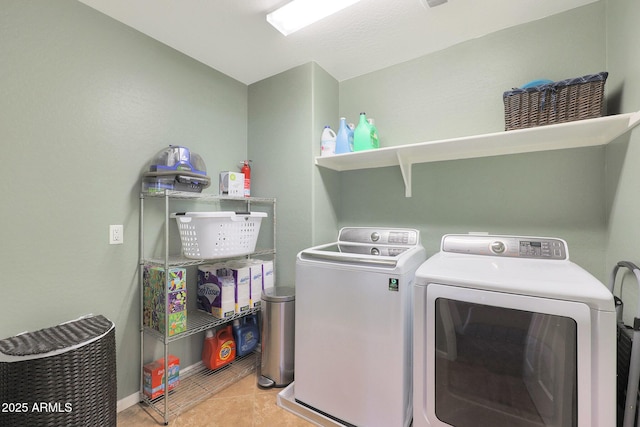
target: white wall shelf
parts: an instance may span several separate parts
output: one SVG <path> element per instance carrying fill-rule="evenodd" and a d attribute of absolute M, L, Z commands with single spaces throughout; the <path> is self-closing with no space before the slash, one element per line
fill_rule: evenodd
<path fill-rule="evenodd" d="M 316 157 L 315 162 L 318 166 L 338 171 L 343 171 L 395 166 L 399 166 L 405 183 L 405 196 L 410 198 L 412 189 L 411 174 L 412 164 L 523 153 L 603 145 L 607 144 L 640 124 L 640 111 L 638 112 L 608 116 L 559 124 L 486 134 L 425 142 L 336 155 L 327 157 Z"/>

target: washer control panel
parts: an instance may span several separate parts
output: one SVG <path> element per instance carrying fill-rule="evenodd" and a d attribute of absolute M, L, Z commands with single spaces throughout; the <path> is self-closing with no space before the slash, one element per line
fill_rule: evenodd
<path fill-rule="evenodd" d="M 398 245 L 415 246 L 419 244 L 419 231 L 412 229 L 396 229 L 380 228 L 358 227 L 346 227 L 341 229 L 338 238 L 338 242 L 349 243 L 356 243 L 369 244 L 374 243 L 378 245 Z"/>
<path fill-rule="evenodd" d="M 507 236 L 477 235 L 445 235 L 442 240 L 441 251 L 446 252 L 507 257 L 556 260 L 568 260 L 568 250 L 566 242 L 562 239 L 550 238 Z"/>

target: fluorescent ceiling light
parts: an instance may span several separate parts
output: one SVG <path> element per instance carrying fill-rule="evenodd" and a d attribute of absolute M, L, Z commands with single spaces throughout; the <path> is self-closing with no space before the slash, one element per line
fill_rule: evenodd
<path fill-rule="evenodd" d="M 345 8 L 361 0 L 294 0 L 287 4 L 267 15 L 266 20 L 285 36 L 286 36 Z"/>

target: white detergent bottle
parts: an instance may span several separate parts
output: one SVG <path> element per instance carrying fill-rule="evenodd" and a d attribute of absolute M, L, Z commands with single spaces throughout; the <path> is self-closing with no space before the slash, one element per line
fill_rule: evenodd
<path fill-rule="evenodd" d="M 336 142 L 336 135 L 334 131 L 329 126 L 325 126 L 322 133 L 321 140 L 321 156 L 330 156 L 335 154 Z"/>

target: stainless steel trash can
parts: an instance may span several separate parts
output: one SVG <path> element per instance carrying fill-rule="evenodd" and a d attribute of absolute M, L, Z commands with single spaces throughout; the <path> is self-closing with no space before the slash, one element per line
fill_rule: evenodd
<path fill-rule="evenodd" d="M 295 309 L 295 287 L 275 287 L 262 291 L 262 345 L 260 371 L 258 378 L 258 385 L 265 388 L 272 387 L 283 387 L 288 385 L 293 381 L 294 373 L 294 343 L 295 335 L 294 331 Z"/>

